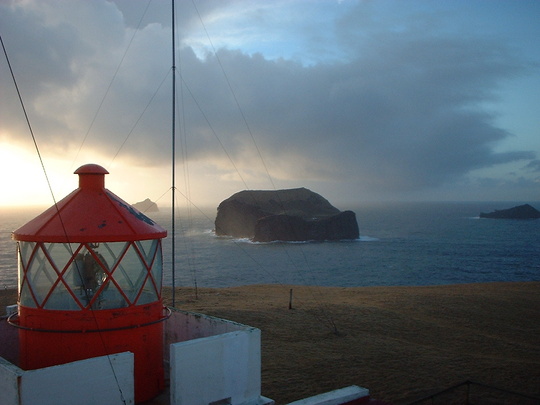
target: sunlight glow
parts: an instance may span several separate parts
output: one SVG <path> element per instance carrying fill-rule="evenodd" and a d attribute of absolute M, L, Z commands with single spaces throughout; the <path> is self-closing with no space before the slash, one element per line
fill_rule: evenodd
<path fill-rule="evenodd" d="M 0 195 L 0 206 L 15 206 L 46 205 L 48 194 L 44 175 L 42 171 L 37 157 L 26 151 L 9 143 L 4 142 L 0 142 L 0 170 L 2 174 L 0 177 L 0 187 L 2 191 Z"/>
<path fill-rule="evenodd" d="M 48 207 L 59 201 L 69 193 L 78 187 L 78 179 L 73 173 L 77 167 L 72 168 L 73 162 L 70 160 L 47 156 L 42 154 L 44 169 L 36 152 L 31 148 L 26 149 L 4 141 L 0 141 L 0 169 L 2 174 L 0 178 L 0 186 L 2 190 L 0 197 L 0 207 L 22 207 L 37 206 Z"/>

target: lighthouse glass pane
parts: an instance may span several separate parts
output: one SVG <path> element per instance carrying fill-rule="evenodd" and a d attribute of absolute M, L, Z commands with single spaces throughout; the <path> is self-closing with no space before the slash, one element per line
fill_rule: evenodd
<path fill-rule="evenodd" d="M 83 284 L 83 272 L 84 270 L 82 262 L 79 258 L 83 256 L 83 245 L 74 243 L 73 244 L 61 243 L 49 243 L 43 245 L 43 249 L 48 252 L 48 256 L 50 261 L 50 265 L 54 268 L 58 282 L 55 283 L 51 292 L 42 304 L 45 309 L 66 310 L 80 310 L 85 306 L 88 300 Z"/>
<path fill-rule="evenodd" d="M 59 282 L 55 287 L 51 294 L 45 302 L 43 307 L 46 309 L 65 310 L 80 310 L 81 306 L 74 300 L 72 296 L 67 289 L 66 285 L 61 282 Z"/>
<path fill-rule="evenodd" d="M 48 251 L 49 255 L 58 271 L 61 273 L 70 262 L 73 255 L 74 249 L 79 245 L 75 244 L 71 245 L 66 243 L 47 243 L 49 244 L 44 244 L 44 248 Z"/>
<path fill-rule="evenodd" d="M 44 300 L 58 277 L 58 274 L 52 266 L 44 252 L 42 244 L 38 244 L 35 249 L 35 253 L 27 267 L 27 280 L 29 288 L 32 290 L 37 301 L 38 306 L 42 306 Z"/>
<path fill-rule="evenodd" d="M 162 267 L 163 269 L 162 257 L 161 240 L 157 240 L 155 256 L 151 270 L 152 277 L 155 283 L 158 290 L 158 295 L 161 296 L 162 280 Z"/>
<path fill-rule="evenodd" d="M 141 305 L 149 303 L 158 300 L 158 295 L 154 286 L 150 278 L 148 278 L 145 284 L 142 292 L 136 304 Z"/>
<path fill-rule="evenodd" d="M 117 271 L 123 260 L 124 254 L 129 245 L 127 242 L 116 242 L 112 243 L 88 244 L 85 248 L 93 251 L 92 259 L 93 263 L 92 265 L 99 270 L 101 275 L 91 288 L 91 294 L 87 294 L 87 301 L 86 306 L 91 300 L 93 309 L 109 309 L 127 307 L 129 303 L 112 280 L 116 277 Z M 83 266 L 87 271 L 90 262 L 86 259 Z M 99 294 L 95 299 L 93 295 Z"/>
<path fill-rule="evenodd" d="M 31 254 L 36 245 L 35 243 L 31 242 L 18 242 L 18 277 L 20 296 L 20 301 L 21 305 L 28 307 L 36 307 L 37 305 L 35 302 L 28 284 L 28 282 L 24 277 L 27 269 Z"/>
<path fill-rule="evenodd" d="M 44 249 L 48 252 L 51 264 L 56 270 L 58 275 L 59 281 L 55 286 L 52 292 L 43 304 L 45 309 L 72 310 L 80 310 L 81 308 L 77 303 L 73 296 L 69 291 L 68 288 L 75 293 L 75 286 L 73 282 L 73 273 L 70 268 L 72 267 L 72 258 L 79 244 L 53 243 L 43 244 Z"/>
<path fill-rule="evenodd" d="M 156 252 L 157 245 L 158 240 L 145 240 L 141 241 L 137 241 L 136 244 L 142 256 L 147 264 L 150 265 L 152 262 Z"/>
<path fill-rule="evenodd" d="M 21 276 L 23 273 L 23 267 L 26 268 L 28 264 L 33 250 L 36 244 L 33 242 L 24 242 L 20 241 L 22 242 L 18 242 L 19 254 L 19 275 Z M 21 278 L 18 280 L 20 281 L 23 279 Z"/>
<path fill-rule="evenodd" d="M 137 242 L 138 247 L 144 257 L 146 263 L 150 270 L 150 276 L 145 283 L 141 294 L 137 302 L 138 305 L 156 301 L 160 299 L 162 266 L 161 243 L 160 238 L 155 240 L 149 240 Z"/>
<path fill-rule="evenodd" d="M 130 304 L 134 304 L 136 298 L 139 293 L 148 273 L 147 267 L 144 260 L 141 256 L 139 250 L 135 248 L 134 243 L 131 243 L 125 254 L 122 258 L 114 272 L 113 277 L 129 300 Z"/>
<path fill-rule="evenodd" d="M 78 306 L 82 308 L 86 306 L 88 302 L 88 297 L 84 285 L 84 254 L 87 252 L 83 249 L 83 245 L 71 245 L 72 259 L 67 263 L 67 267 L 63 275 L 63 280 L 69 287 L 74 296 Z"/>
<path fill-rule="evenodd" d="M 111 272 L 119 261 L 126 248 L 128 247 L 128 243 L 124 242 L 115 242 L 113 243 L 104 243 L 89 245 L 88 247 L 95 252 L 96 256 L 98 256 L 100 260 L 109 273 Z"/>
<path fill-rule="evenodd" d="M 93 302 L 92 307 L 94 309 L 110 309 L 126 307 L 129 305 L 114 283 L 109 280 L 105 284 L 103 288 L 99 294 Z"/>
<path fill-rule="evenodd" d="M 28 283 L 25 283 L 22 288 L 21 290 L 20 301 L 20 305 L 28 307 L 33 308 L 37 307 L 37 305 L 33 298 L 31 291 L 29 287 Z"/>

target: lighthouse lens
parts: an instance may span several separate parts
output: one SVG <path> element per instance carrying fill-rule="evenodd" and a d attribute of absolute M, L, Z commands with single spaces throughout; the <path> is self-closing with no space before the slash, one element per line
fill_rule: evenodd
<path fill-rule="evenodd" d="M 18 242 L 20 297 L 21 306 L 58 310 L 111 309 L 151 303 L 159 300 L 161 296 L 162 270 L 162 254 L 161 239 L 126 242 L 109 242 L 97 244 L 85 243 L 58 243 L 26 242 L 22 241 Z"/>

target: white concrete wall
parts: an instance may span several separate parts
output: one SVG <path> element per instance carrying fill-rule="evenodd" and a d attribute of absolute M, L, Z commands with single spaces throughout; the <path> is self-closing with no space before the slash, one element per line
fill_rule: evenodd
<path fill-rule="evenodd" d="M 24 373 L 24 371 L 1 357 L 0 358 L 0 405 L 19 405 L 19 394 L 18 387 L 19 379 Z"/>
<path fill-rule="evenodd" d="M 134 364 L 134 355 L 128 352 L 105 356 L 34 370 L 23 370 L 0 358 L 0 405 L 73 405 L 90 405 L 101 404 L 105 405 L 126 404 L 134 404 L 134 382 L 133 378 Z"/>
<path fill-rule="evenodd" d="M 170 307 L 171 315 L 165 323 L 164 332 L 164 361 L 167 366 L 166 370 L 171 366 L 170 361 L 170 346 L 175 343 L 214 336 L 237 331 L 244 330 L 255 329 L 254 328 L 235 322 L 202 314 L 185 311 Z"/>
<path fill-rule="evenodd" d="M 176 332 L 187 340 L 170 345 L 170 375 L 171 405 L 204 405 L 221 401 L 235 405 L 271 403 L 274 402 L 261 396 L 261 375 L 260 330 L 232 322 L 194 314 L 184 313 L 176 318 Z"/>
<path fill-rule="evenodd" d="M 166 345 L 194 339 L 208 337 L 240 330 L 250 329 L 251 327 L 235 322 L 202 314 L 194 313 L 173 308 L 169 308 L 172 312 L 170 318 L 166 321 L 165 328 L 165 333 Z"/>

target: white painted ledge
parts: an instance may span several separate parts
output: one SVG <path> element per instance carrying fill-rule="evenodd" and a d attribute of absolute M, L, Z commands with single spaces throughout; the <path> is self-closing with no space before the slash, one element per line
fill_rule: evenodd
<path fill-rule="evenodd" d="M 352 401 L 356 401 L 364 398 L 369 401 L 369 390 L 354 385 L 307 398 L 290 403 L 287 405 L 336 405 L 345 404 Z"/>

